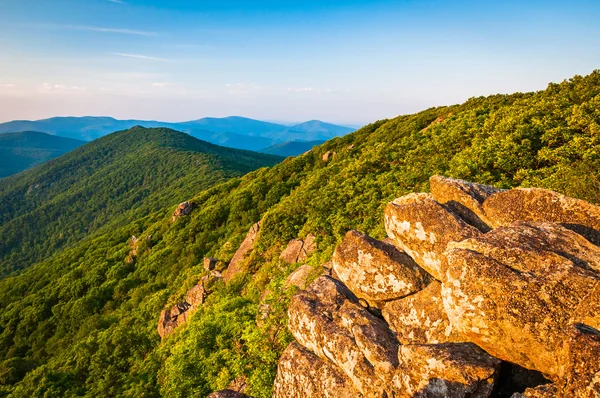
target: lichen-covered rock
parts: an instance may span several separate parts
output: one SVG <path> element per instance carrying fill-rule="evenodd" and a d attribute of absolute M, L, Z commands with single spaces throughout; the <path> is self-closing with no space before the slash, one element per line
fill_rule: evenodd
<path fill-rule="evenodd" d="M 307 286 L 308 279 L 314 271 L 313 267 L 309 265 L 303 265 L 299 267 L 288 276 L 284 282 L 284 287 L 296 286 L 300 289 L 305 289 Z"/>
<path fill-rule="evenodd" d="M 433 198 L 438 202 L 446 205 L 462 218 L 472 225 L 485 232 L 490 229 L 487 223 L 487 219 L 482 205 L 488 197 L 503 190 L 491 186 L 473 183 L 457 179 L 449 178 L 441 176 L 432 176 L 430 179 L 430 190 Z"/>
<path fill-rule="evenodd" d="M 578 253 L 579 249 L 575 234 L 557 226 L 551 228 L 543 224 L 520 224 L 512 227 L 499 228 L 479 237 L 451 244 L 447 254 L 449 266 L 442 280 L 442 295 L 446 312 L 451 322 L 458 332 L 496 357 L 539 371 L 557 378 L 564 377 L 567 354 L 564 342 L 568 338 L 567 330 L 573 321 L 584 316 L 593 325 L 600 323 L 600 313 L 589 313 L 589 309 L 597 309 L 593 304 L 597 299 L 598 274 L 583 266 L 590 255 Z"/>
<path fill-rule="evenodd" d="M 279 360 L 277 374 L 274 385 L 273 398 L 312 398 L 316 397 L 331 398 L 361 398 L 362 394 L 355 390 L 352 383 L 346 375 L 328 360 L 321 359 L 294 341 L 286 349 Z"/>
<path fill-rule="evenodd" d="M 429 280 L 428 274 L 422 269 L 406 254 L 401 252 L 392 245 L 376 240 L 357 231 L 352 230 L 345 235 L 344 239 L 337 247 L 333 255 L 333 266 L 339 279 L 357 296 L 368 301 L 380 301 L 400 298 L 416 292 L 424 288 Z"/>
<path fill-rule="evenodd" d="M 585 398 L 595 398 L 600 397 L 600 330 L 595 329 L 582 324 L 576 324 L 571 328 L 568 343 L 568 362 L 564 384 L 559 388 L 561 397 Z"/>
<path fill-rule="evenodd" d="M 305 239 L 294 239 L 289 242 L 287 246 L 281 254 L 280 258 L 289 263 L 294 263 L 306 261 L 309 255 L 313 253 L 317 248 L 316 242 L 316 238 L 313 234 L 308 234 Z"/>
<path fill-rule="evenodd" d="M 193 210 L 195 208 L 194 204 L 187 201 L 179 204 L 177 208 L 174 212 L 172 216 L 172 221 L 174 221 L 181 217 L 189 215 Z"/>
<path fill-rule="evenodd" d="M 339 368 L 352 382 L 354 388 L 366 397 L 381 397 L 389 387 L 398 361 L 397 356 L 398 343 L 384 322 L 374 316 L 356 303 L 356 298 L 342 283 L 326 276 L 321 276 L 306 291 L 302 291 L 293 297 L 289 307 L 289 329 L 300 344 L 324 360 L 329 360 Z"/>
<path fill-rule="evenodd" d="M 489 197 L 483 204 L 483 208 L 488 221 L 493 227 L 506 226 L 518 221 L 532 221 L 560 223 L 577 232 L 596 244 L 600 244 L 600 207 L 594 205 L 582 200 L 568 197 L 552 191 L 536 188 L 519 188 L 497 193 Z"/>
<path fill-rule="evenodd" d="M 447 208 L 437 202 L 428 194 L 411 194 L 395 200 L 387 205 L 385 211 L 385 227 L 389 237 L 394 240 L 396 246 L 402 249 L 415 260 L 417 264 L 424 269 L 436 279 L 441 280 L 445 270 L 445 251 L 448 243 L 482 235 L 479 230 L 468 224 Z"/>
<path fill-rule="evenodd" d="M 450 323 L 443 306 L 440 282 L 434 281 L 424 289 L 408 297 L 387 302 L 382 311 L 383 316 L 396 335 L 401 344 L 437 344 L 449 342 L 464 342 L 465 338 L 456 332 Z"/>
<path fill-rule="evenodd" d="M 440 397 L 457 398 L 465 398 L 490 397 L 500 364 L 498 359 L 492 357 L 471 343 L 448 343 L 435 345 L 404 345 L 399 348 L 399 363 L 396 375 L 393 380 L 395 397 L 401 398 L 420 397 L 436 398 Z"/>
<path fill-rule="evenodd" d="M 227 268 L 223 273 L 223 278 L 226 282 L 230 281 L 233 277 L 241 272 L 241 264 L 246 256 L 253 248 L 256 240 L 260 231 L 260 221 L 251 227 L 246 236 L 244 240 L 236 252 L 230 262 Z"/>

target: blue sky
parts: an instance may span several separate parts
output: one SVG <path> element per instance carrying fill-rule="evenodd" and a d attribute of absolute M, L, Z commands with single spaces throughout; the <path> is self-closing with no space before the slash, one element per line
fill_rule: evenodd
<path fill-rule="evenodd" d="M 58 115 L 108 115 L 116 117 L 180 121 L 209 116 L 240 115 L 262 119 L 293 122 L 313 119 L 352 124 L 361 124 L 438 105 L 459 103 L 473 96 L 537 90 L 576 74 L 587 74 L 600 66 L 600 1 L 584 1 L 416 1 L 276 1 L 78 0 L 0 0 L 0 121 L 43 118 Z"/>

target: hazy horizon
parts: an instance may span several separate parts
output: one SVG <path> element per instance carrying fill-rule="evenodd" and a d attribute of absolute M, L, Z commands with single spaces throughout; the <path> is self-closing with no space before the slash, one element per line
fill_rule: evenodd
<path fill-rule="evenodd" d="M 171 122 L 236 115 L 262 120 L 318 120 L 339 124 L 359 125 L 436 106 L 460 103 L 473 96 L 542 90 L 551 82 L 559 82 L 574 75 L 585 75 L 600 67 L 600 24 L 600 3 L 591 1 L 546 1 L 487 3 L 461 1 L 450 4 L 439 1 L 361 1 L 351 0 L 292 2 L 259 1 L 251 3 L 231 0 L 216 3 L 186 0 L 57 0 L 50 2 L 35 0 L 1 0 L 0 5 L 0 46 L 5 62 L 0 63 L 0 122 L 20 119 L 35 120 L 58 116 L 84 116 L 107 115 L 120 119 L 158 120 Z"/>

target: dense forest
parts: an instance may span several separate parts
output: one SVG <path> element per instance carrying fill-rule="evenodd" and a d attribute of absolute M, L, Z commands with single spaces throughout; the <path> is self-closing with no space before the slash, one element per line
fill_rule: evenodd
<path fill-rule="evenodd" d="M 129 204 L 117 205 L 113 214 L 105 214 L 104 229 L 98 227 L 93 235 L 77 242 L 74 232 L 68 246 L 20 273 L 0 280 L 0 392 L 17 397 L 81 396 L 170 397 L 204 396 L 243 375 L 250 395 L 269 398 L 279 354 L 291 339 L 285 328 L 287 302 L 294 289 L 283 289 L 282 282 L 296 265 L 282 263 L 278 255 L 290 239 L 315 234 L 319 248 L 307 261 L 316 268 L 330 258 L 333 249 L 348 229 L 357 229 L 379 239 L 384 237 L 382 216 L 386 202 L 412 191 L 428 191 L 428 176 L 439 174 L 502 187 L 539 186 L 598 203 L 600 191 L 600 70 L 586 77 L 576 77 L 538 92 L 473 98 L 461 105 L 428 109 L 419 113 L 373 123 L 352 134 L 326 142 L 307 153 L 206 188 L 201 172 L 188 177 L 189 168 L 180 171 L 185 178 L 166 187 L 156 198 L 157 204 L 148 204 L 128 214 Z M 227 284 L 220 283 L 188 323 L 162 342 L 156 329 L 160 310 L 178 301 L 206 272 L 201 263 L 206 255 L 228 262 L 252 224 L 262 219 L 261 231 L 253 252 L 244 262 L 243 272 Z M 20 185 L 15 181 L 2 185 L 2 214 L 9 214 L 11 220 L 19 220 L 23 207 L 6 199 L 28 190 L 36 178 Z M 152 156 L 135 156 L 127 168 L 110 176 L 117 185 L 134 166 L 142 168 L 136 178 L 143 179 L 153 169 Z M 34 245 L 36 254 L 27 255 L 28 241 L 16 234 L 10 244 L 21 249 L 20 258 L 41 259 L 57 246 Z M 171 214 L 185 193 L 196 207 L 190 216 L 172 220 Z M 86 160 L 75 166 L 83 172 L 94 167 L 94 159 L 103 155 L 102 146 L 86 146 Z M 51 168 L 34 171 L 60 186 L 68 177 Z M 61 229 L 37 214 L 33 231 Z M 128 261 L 131 235 L 141 238 L 135 261 Z M 263 303 L 269 303 L 271 310 L 257 321 Z M 65 224 L 78 217 L 63 209 Z M 115 193 L 107 192 L 101 200 L 109 202 Z M 33 203 L 44 207 L 49 196 Z M 52 164 L 70 164 L 61 158 Z M 14 267 L 2 259 L 5 270 Z M 117 140 L 127 133 L 117 133 L 112 139 Z M 125 181 L 120 189 L 130 190 Z"/>
<path fill-rule="evenodd" d="M 31 131 L 0 134 L 0 178 L 12 175 L 45 162 L 49 160 L 57 157 L 85 144 L 85 142 L 77 140 Z"/>
<path fill-rule="evenodd" d="M 272 165 L 280 161 L 279 157 L 217 146 L 169 129 L 148 129 L 136 127 L 97 140 L 25 173 L 3 179 L 0 184 L 0 201 L 2 208 L 0 215 L 0 275 L 5 275 L 41 260 L 58 249 L 90 236 L 101 230 L 108 231 L 178 201 L 183 201 L 195 193 L 231 177 L 240 176 L 259 167 Z"/>

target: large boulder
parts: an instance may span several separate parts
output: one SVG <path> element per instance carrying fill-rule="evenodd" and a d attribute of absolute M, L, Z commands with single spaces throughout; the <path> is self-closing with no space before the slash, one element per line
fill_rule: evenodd
<path fill-rule="evenodd" d="M 304 262 L 308 257 L 311 254 L 317 249 L 316 241 L 316 237 L 312 234 L 308 234 L 305 239 L 294 239 L 289 242 L 287 246 L 281 254 L 280 258 L 289 263 L 293 263 Z"/>
<path fill-rule="evenodd" d="M 284 287 L 287 288 L 292 286 L 296 286 L 300 289 L 305 289 L 307 286 L 309 278 L 315 270 L 312 266 L 308 265 L 303 265 L 299 267 L 288 276 L 284 282 Z"/>
<path fill-rule="evenodd" d="M 497 193 L 485 200 L 482 207 L 491 226 L 496 227 L 509 225 L 517 221 L 530 221 L 559 223 L 579 233 L 596 244 L 600 244 L 600 207 L 594 205 L 582 200 L 568 197 L 552 191 L 536 188 L 519 188 Z"/>
<path fill-rule="evenodd" d="M 307 289 L 294 296 L 289 307 L 289 329 L 300 344 L 311 351 L 323 360 L 329 360 L 339 368 L 351 381 L 355 389 L 366 397 L 381 397 L 389 388 L 398 361 L 397 356 L 398 343 L 385 323 L 357 304 L 356 298 L 342 283 L 326 276 L 321 276 Z"/>
<path fill-rule="evenodd" d="M 256 240 L 260 231 L 260 222 L 257 222 L 251 227 L 246 236 L 244 240 L 236 252 L 230 262 L 227 268 L 223 273 L 223 279 L 227 282 L 231 280 L 235 275 L 239 274 L 242 270 L 242 263 L 247 254 L 253 249 Z"/>
<path fill-rule="evenodd" d="M 471 343 L 462 343 L 456 344 L 449 343 L 436 345 L 404 345 L 399 348 L 399 363 L 396 375 L 393 380 L 395 397 L 400 398 L 421 397 L 440 398 L 444 397 L 459 398 L 481 398 L 491 396 L 495 381 L 501 361 L 492 357 Z"/>
<path fill-rule="evenodd" d="M 485 200 L 495 193 L 504 191 L 494 187 L 441 176 L 434 176 L 430 178 L 430 189 L 433 199 L 442 204 L 446 205 L 454 212 L 470 224 L 475 226 L 482 231 L 487 231 L 490 229 L 488 223 L 487 218 L 483 209 L 483 204 Z"/>
<path fill-rule="evenodd" d="M 406 254 L 401 252 L 392 245 L 374 239 L 357 231 L 352 230 L 346 234 L 343 241 L 336 248 L 332 258 L 333 266 L 339 279 L 358 297 L 373 302 L 396 299 L 410 295 L 424 288 L 429 280 L 428 274 L 422 269 Z"/>
<path fill-rule="evenodd" d="M 339 398 L 346 397 L 361 398 L 362 394 L 355 390 L 352 383 L 345 374 L 328 360 L 321 359 L 294 341 L 289 345 L 280 358 L 273 390 L 273 398 L 311 398 L 315 397 L 332 398 Z"/>
<path fill-rule="evenodd" d="M 441 283 L 434 281 L 424 289 L 408 297 L 387 302 L 383 308 L 382 313 L 390 328 L 395 332 L 400 344 L 437 344 L 451 342 L 464 342 L 465 338 L 456 332 L 449 321 L 443 306 L 441 292 Z"/>
<path fill-rule="evenodd" d="M 417 264 L 424 269 L 436 279 L 441 280 L 445 270 L 445 251 L 448 243 L 482 235 L 480 231 L 467 223 L 447 208 L 434 200 L 430 194 L 411 194 L 395 200 L 387 205 L 385 211 L 385 227 L 389 237 L 393 239 L 396 246 L 402 249 L 415 260 Z"/>
<path fill-rule="evenodd" d="M 445 309 L 451 322 L 459 332 L 494 356 L 549 375 L 556 379 L 564 377 L 568 354 L 564 343 L 568 336 L 569 325 L 583 317 L 593 326 L 600 324 L 600 313 L 589 313 L 597 308 L 599 275 L 588 267 L 589 262 L 599 261 L 585 252 L 581 252 L 577 234 L 555 225 L 524 223 L 509 227 L 499 228 L 481 236 L 450 245 L 447 256 L 449 266 L 442 280 L 442 295 Z"/>
<path fill-rule="evenodd" d="M 175 329 L 187 322 L 193 314 L 205 301 L 208 296 L 212 291 L 213 285 L 219 278 L 210 275 L 202 276 L 200 281 L 186 293 L 185 300 L 176 304 L 169 308 L 162 311 L 160 315 L 157 330 L 161 338 L 163 339 L 175 331 Z"/>
<path fill-rule="evenodd" d="M 594 329 L 582 324 L 577 324 L 571 328 L 568 343 L 568 363 L 565 380 L 559 388 L 561 396 L 565 397 L 582 398 L 595 398 L 600 397 L 600 330 Z"/>
<path fill-rule="evenodd" d="M 178 218 L 189 215 L 193 210 L 196 206 L 192 203 L 187 201 L 179 204 L 172 216 L 172 220 L 173 222 L 177 220 Z"/>

